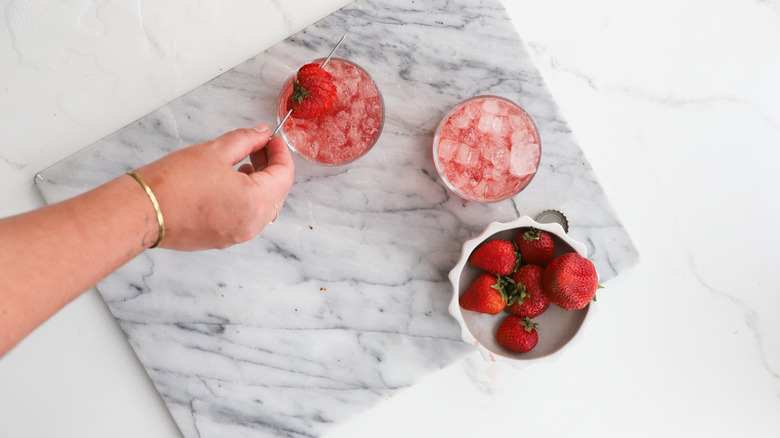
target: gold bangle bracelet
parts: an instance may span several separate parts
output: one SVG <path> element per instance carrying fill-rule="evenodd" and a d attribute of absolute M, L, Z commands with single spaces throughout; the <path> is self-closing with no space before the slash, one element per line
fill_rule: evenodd
<path fill-rule="evenodd" d="M 155 211 L 158 224 L 159 228 L 158 237 L 156 241 L 149 249 L 158 247 L 161 243 L 163 239 L 165 229 L 164 224 L 162 213 L 156 198 L 149 186 L 133 171 L 130 171 L 126 173 L 131 176 L 142 186 L 149 198 L 152 204 Z"/>

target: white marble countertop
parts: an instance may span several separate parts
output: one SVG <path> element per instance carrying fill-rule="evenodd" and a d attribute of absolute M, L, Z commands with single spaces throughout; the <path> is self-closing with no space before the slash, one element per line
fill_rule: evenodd
<path fill-rule="evenodd" d="M 565 0 L 505 2 L 519 32 L 643 258 L 639 265 L 612 280 L 599 298 L 600 310 L 583 342 L 556 363 L 521 371 L 484 363 L 476 352 L 332 430 L 331 436 L 399 435 L 508 436 L 522 419 L 524 432 L 552 436 L 657 436 L 776 436 L 780 431 L 780 332 L 780 284 L 772 249 L 780 242 L 774 230 L 741 237 L 745 225 L 778 223 L 780 209 L 774 201 L 780 189 L 768 167 L 779 158 L 780 122 L 780 2 L 665 2 L 642 6 L 599 0 L 586 4 Z M 6 19 L 0 28 L 0 216 L 10 215 L 44 205 L 31 180 L 38 172 L 216 76 L 349 2 L 344 1 L 250 2 L 202 2 L 184 7 L 171 1 L 139 2 L 1 1 Z M 178 429 L 99 295 L 93 289 L 45 324 L 0 361 L 0 436 L 73 436 L 178 437 Z M 520 411 L 516 405 L 531 398 L 535 403 Z"/>

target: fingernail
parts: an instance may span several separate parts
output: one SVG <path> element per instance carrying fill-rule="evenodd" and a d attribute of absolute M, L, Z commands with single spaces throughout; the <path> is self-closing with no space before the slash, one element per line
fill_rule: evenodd
<path fill-rule="evenodd" d="M 264 133 L 268 132 L 270 129 L 270 127 L 268 125 L 264 124 L 259 124 L 255 126 L 252 129 L 256 130 L 257 132 Z"/>

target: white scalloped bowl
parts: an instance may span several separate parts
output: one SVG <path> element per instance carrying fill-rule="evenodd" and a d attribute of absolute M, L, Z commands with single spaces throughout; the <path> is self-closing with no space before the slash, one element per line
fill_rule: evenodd
<path fill-rule="evenodd" d="M 449 307 L 449 312 L 461 325 L 461 336 L 464 342 L 475 345 L 485 360 L 492 362 L 502 361 L 520 369 L 542 361 L 555 359 L 561 355 L 565 349 L 581 338 L 584 326 L 594 315 L 597 307 L 593 301 L 581 310 L 564 310 L 552 304 L 546 312 L 533 320 L 538 324 L 539 341 L 534 349 L 526 353 L 514 353 L 499 345 L 495 339 L 496 330 L 505 317 L 511 314 L 505 311 L 495 315 L 489 315 L 462 309 L 459 304 L 459 297 L 482 271 L 468 264 L 468 256 L 484 241 L 500 238 L 514 240 L 520 229 L 531 227 L 549 232 L 553 237 L 556 247 L 556 256 L 568 252 L 576 252 L 587 258 L 587 249 L 585 245 L 570 238 L 559 223 L 538 223 L 526 215 L 507 223 L 491 222 L 481 234 L 463 244 L 460 258 L 448 275 L 453 289 L 453 295 Z"/>

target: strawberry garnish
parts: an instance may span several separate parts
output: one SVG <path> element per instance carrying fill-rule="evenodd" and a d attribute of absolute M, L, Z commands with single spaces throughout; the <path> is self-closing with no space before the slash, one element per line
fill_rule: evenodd
<path fill-rule="evenodd" d="M 292 110 L 292 117 L 309 119 L 318 117 L 328 113 L 334 106 L 338 99 L 337 88 L 333 82 L 331 74 L 315 63 L 311 63 L 305 65 L 299 69 L 293 84 L 293 91 L 288 101 L 288 110 Z"/>

